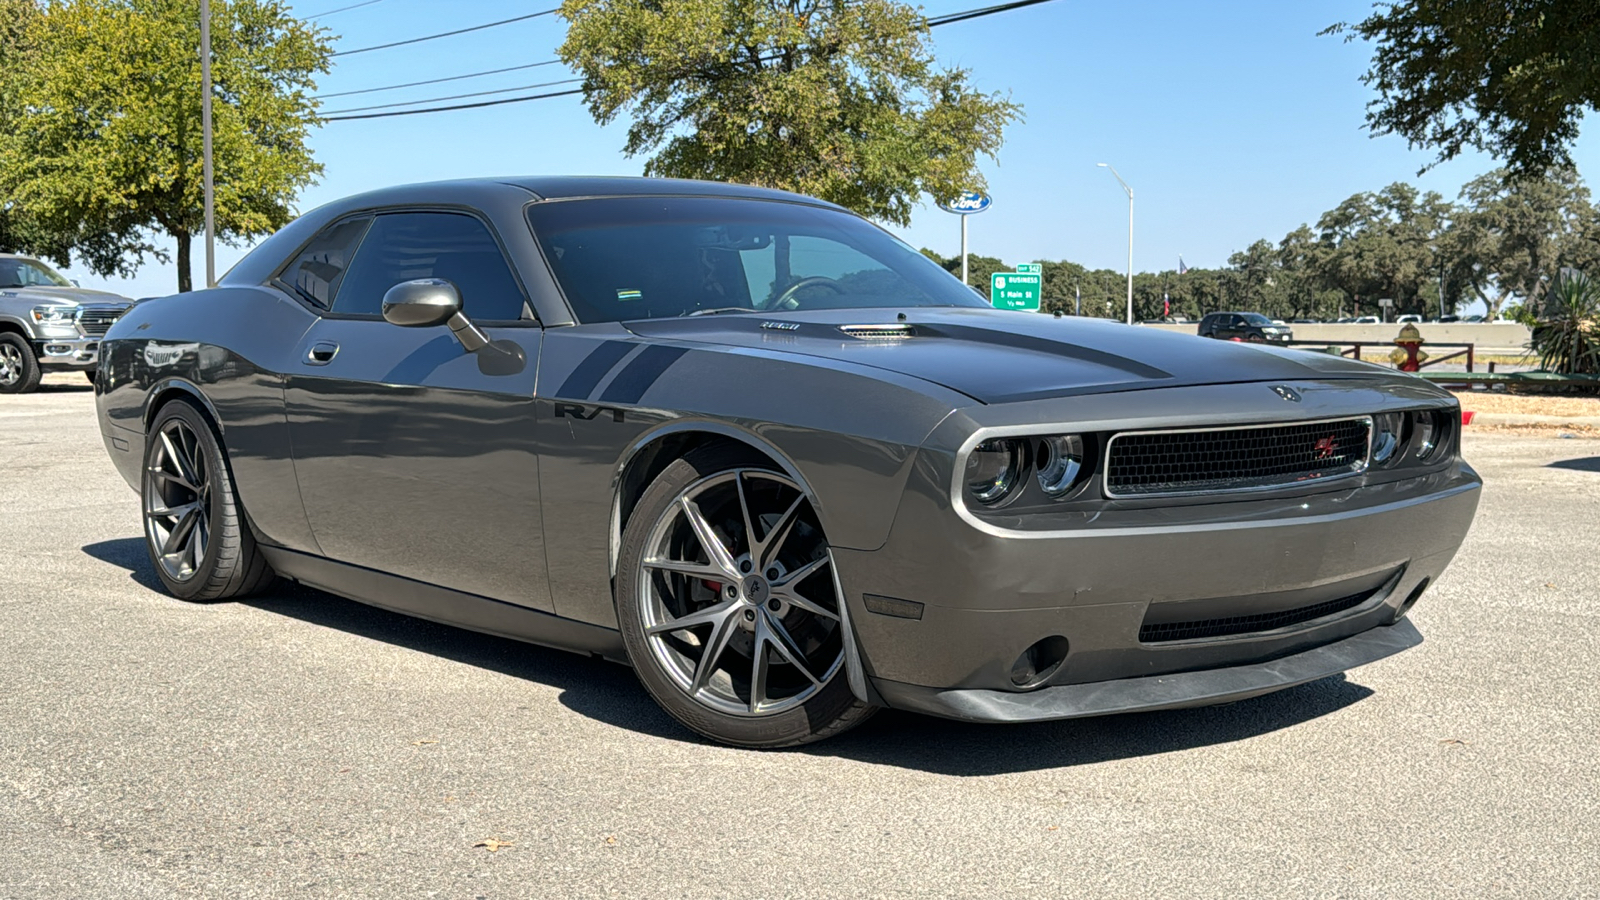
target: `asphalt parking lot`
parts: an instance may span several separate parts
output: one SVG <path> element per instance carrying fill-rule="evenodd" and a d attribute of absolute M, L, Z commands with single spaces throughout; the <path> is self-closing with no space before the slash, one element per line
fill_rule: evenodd
<path fill-rule="evenodd" d="M 160 592 L 141 543 L 137 500 L 106 460 L 83 379 L 53 375 L 42 393 L 0 401 L 0 898 L 347 897 L 362 898 L 1030 896 L 1600 897 L 1600 439 L 1470 433 L 1466 453 L 1488 482 L 1477 522 L 1454 566 L 1411 614 L 1428 639 L 1420 648 L 1336 678 L 1225 707 L 1018 727 L 977 727 L 888 712 L 848 735 L 804 751 L 760 753 L 711 747 L 678 728 L 622 667 L 404 618 L 307 589 L 287 587 L 246 603 L 187 605 Z"/>

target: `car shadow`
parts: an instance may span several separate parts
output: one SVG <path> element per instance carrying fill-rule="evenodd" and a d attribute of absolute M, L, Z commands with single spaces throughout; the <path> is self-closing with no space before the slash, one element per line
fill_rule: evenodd
<path fill-rule="evenodd" d="M 1579 471 L 1600 473 L 1600 456 L 1595 456 L 1556 461 L 1548 464 L 1547 467 Z"/>
<path fill-rule="evenodd" d="M 1229 743 L 1293 727 L 1355 704 L 1374 692 L 1339 675 L 1231 705 L 1032 724 L 988 725 L 956 722 L 892 710 L 881 710 L 858 729 L 796 752 L 956 776 L 982 776 L 1077 766 Z M 267 594 L 239 602 L 257 609 L 559 689 L 561 703 L 573 711 L 609 725 L 684 743 L 707 743 L 672 720 L 650 698 L 629 669 L 618 664 L 445 625 L 379 609 L 304 586 L 281 581 Z M 121 538 L 83 546 L 86 555 L 128 570 L 134 582 L 156 591 L 162 590 L 140 538 Z"/>
<path fill-rule="evenodd" d="M 42 382 L 35 389 L 37 393 L 45 394 L 74 393 L 92 393 L 95 386 L 84 379 L 81 384 L 61 382 L 61 383 Z"/>

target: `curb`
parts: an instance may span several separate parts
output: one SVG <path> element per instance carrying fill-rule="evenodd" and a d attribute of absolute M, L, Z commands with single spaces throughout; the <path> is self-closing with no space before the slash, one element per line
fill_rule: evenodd
<path fill-rule="evenodd" d="M 1549 415 L 1494 413 L 1477 413 L 1470 411 L 1463 411 L 1463 425 L 1545 425 L 1600 428 L 1600 416 L 1591 416 L 1569 417 Z"/>

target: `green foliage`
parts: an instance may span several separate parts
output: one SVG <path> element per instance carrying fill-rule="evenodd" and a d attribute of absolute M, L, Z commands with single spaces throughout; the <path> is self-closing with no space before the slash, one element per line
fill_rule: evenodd
<path fill-rule="evenodd" d="M 149 239 L 156 229 L 177 240 L 178 290 L 189 290 L 189 240 L 203 231 L 201 97 L 198 0 L 61 0 L 33 14 L 22 31 L 30 61 L 26 66 L 0 64 L 7 129 L 0 136 L 0 194 L 11 199 L 11 211 L 45 233 L 66 237 L 96 271 L 129 273 L 150 256 L 166 260 Z M 321 171 L 306 145 L 308 130 L 316 124 L 313 76 L 327 71 L 329 47 L 326 33 L 294 18 L 280 0 L 212 0 L 214 148 L 218 239 L 233 244 L 272 232 L 292 218 L 294 199 Z"/>
<path fill-rule="evenodd" d="M 1486 304 L 1492 319 L 1511 297 L 1520 297 L 1530 306 L 1535 305 L 1560 267 L 1592 268 L 1600 264 L 1600 217 L 1575 170 L 1563 167 L 1532 178 L 1516 177 L 1507 170 L 1496 170 L 1471 181 L 1461 190 L 1463 204 L 1442 244 L 1455 278 Z"/>
<path fill-rule="evenodd" d="M 1324 283 L 1352 298 L 1360 314 L 1376 311 L 1379 298 L 1393 299 L 1395 312 L 1427 313 L 1422 304 L 1423 288 L 1439 274 L 1435 247 L 1454 210 L 1452 206 L 1435 192 L 1423 193 L 1405 183 L 1396 183 L 1378 192 L 1356 194 L 1320 217 L 1318 246 L 1308 254 L 1311 264 Z"/>
<path fill-rule="evenodd" d="M 561 9 L 570 26 L 559 56 L 584 77 L 585 98 L 596 120 L 605 124 L 626 113 L 632 119 L 625 150 L 628 155 L 649 154 L 645 174 L 739 182 L 800 192 L 835 202 L 870 217 L 905 225 L 923 192 L 943 200 L 985 185 L 975 163 L 979 154 L 995 157 L 1006 125 L 1020 118 L 1020 108 L 1000 95 L 976 92 L 962 69 L 940 70 L 934 65 L 921 12 L 895 0 L 566 0 Z"/>
<path fill-rule="evenodd" d="M 1541 369 L 1569 374 L 1600 374 L 1600 283 L 1575 270 L 1566 270 L 1554 283 L 1541 307 L 1541 312 L 1533 327 L 1530 348 L 1539 357 Z"/>
<path fill-rule="evenodd" d="M 1379 5 L 1373 14 L 1353 26 L 1341 24 L 1328 30 L 1377 42 L 1372 64 L 1363 80 L 1380 94 L 1370 106 L 1366 121 L 1375 134 L 1400 134 L 1413 146 L 1437 149 L 1439 161 L 1449 160 L 1469 146 L 1485 150 L 1526 176 L 1569 163 L 1568 148 L 1575 141 L 1584 111 L 1600 109 L 1600 5 L 1590 0 L 1400 0 Z"/>

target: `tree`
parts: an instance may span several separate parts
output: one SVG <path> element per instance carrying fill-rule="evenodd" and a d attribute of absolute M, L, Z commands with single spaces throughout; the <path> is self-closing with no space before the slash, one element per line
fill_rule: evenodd
<path fill-rule="evenodd" d="M 14 212 L 45 232 L 68 236 L 97 272 L 132 271 L 148 256 L 168 260 L 151 242 L 151 231 L 165 232 L 177 243 L 178 291 L 190 290 L 190 240 L 203 229 L 198 0 L 65 0 L 45 7 L 26 24 L 24 34 L 34 54 L 30 66 L 6 68 L 7 132 L 0 135 L 0 195 L 9 196 Z M 315 74 L 328 71 L 327 33 L 294 18 L 279 0 L 212 0 L 213 98 L 217 235 L 223 242 L 236 244 L 276 230 L 292 218 L 294 198 L 321 172 L 305 144 L 318 102 L 309 95 Z"/>
<path fill-rule="evenodd" d="M 1435 148 L 1438 162 L 1452 159 L 1470 145 L 1506 161 L 1520 174 L 1531 175 L 1570 162 L 1568 152 L 1585 111 L 1600 109 L 1600 6 L 1590 0 L 1401 0 L 1386 4 L 1354 26 L 1339 24 L 1328 30 L 1377 42 L 1372 64 L 1362 81 L 1376 88 L 1380 97 L 1369 105 L 1367 124 L 1375 134 L 1399 134 L 1414 147 Z"/>
<path fill-rule="evenodd" d="M 1437 273 L 1437 241 L 1455 210 L 1437 192 L 1422 193 L 1410 185 L 1397 182 L 1378 192 L 1354 195 L 1321 217 L 1318 223 L 1321 252 L 1316 259 L 1318 275 L 1324 285 L 1339 290 L 1365 304 L 1364 309 L 1377 310 L 1376 299 L 1393 298 L 1396 312 L 1424 313 L 1420 301 L 1425 283 Z"/>
<path fill-rule="evenodd" d="M 942 200 L 985 185 L 976 165 L 977 155 L 996 156 L 1004 126 L 1020 118 L 1020 108 L 1001 96 L 974 91 L 965 70 L 936 68 L 920 11 L 892 0 L 567 0 L 561 8 L 570 28 L 558 55 L 584 78 L 583 90 L 592 115 L 603 125 L 626 113 L 632 118 L 625 150 L 628 155 L 651 154 L 644 165 L 648 175 L 735 181 L 814 195 L 884 221 L 905 225 L 924 191 Z"/>
<path fill-rule="evenodd" d="M 1446 255 L 1452 262 L 1452 280 L 1459 280 L 1486 305 L 1492 320 L 1513 296 L 1534 309 L 1561 267 L 1593 268 L 1600 259 L 1600 215 L 1590 202 L 1590 194 L 1575 171 L 1565 167 L 1531 179 L 1515 177 L 1507 170 L 1496 170 L 1470 181 L 1460 193 L 1464 208 L 1446 239 Z"/>

